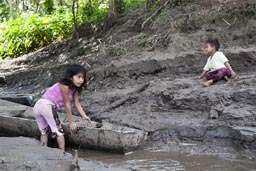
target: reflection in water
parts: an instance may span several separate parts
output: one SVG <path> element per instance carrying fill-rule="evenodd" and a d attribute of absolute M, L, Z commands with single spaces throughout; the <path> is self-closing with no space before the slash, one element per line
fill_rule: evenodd
<path fill-rule="evenodd" d="M 79 149 L 79 156 L 88 160 L 93 160 L 100 161 L 104 163 L 111 164 L 128 168 L 132 167 L 133 169 L 139 168 L 144 170 L 153 171 L 256 171 L 256 161 L 246 161 L 242 160 L 238 161 L 234 161 L 226 160 L 219 158 L 211 156 L 195 155 L 189 155 L 177 153 L 170 152 L 156 151 L 155 152 L 149 151 L 140 151 L 132 153 L 128 155 L 122 155 L 103 152 L 95 151 L 84 149 Z M 69 152 L 73 153 L 71 149 L 68 149 Z"/>

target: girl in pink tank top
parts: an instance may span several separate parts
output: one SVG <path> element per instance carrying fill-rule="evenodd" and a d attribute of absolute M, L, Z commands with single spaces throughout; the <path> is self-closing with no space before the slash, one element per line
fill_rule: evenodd
<path fill-rule="evenodd" d="M 41 131 L 41 145 L 47 145 L 49 132 L 51 131 L 53 137 L 57 137 L 57 141 L 60 149 L 65 150 L 65 144 L 64 133 L 60 121 L 58 117 L 57 111 L 59 111 L 63 108 L 65 108 L 69 122 L 69 125 L 72 132 L 77 131 L 77 125 L 73 120 L 71 108 L 71 98 L 74 102 L 74 105 L 84 121 L 91 123 L 90 119 L 85 113 L 80 103 L 78 98 L 78 94 L 82 92 L 82 88 L 85 83 L 86 72 L 84 67 L 77 64 L 73 64 L 68 67 L 65 77 L 59 82 L 55 84 L 51 87 L 43 94 L 42 98 L 38 100 L 33 109 L 36 120 L 38 126 Z"/>

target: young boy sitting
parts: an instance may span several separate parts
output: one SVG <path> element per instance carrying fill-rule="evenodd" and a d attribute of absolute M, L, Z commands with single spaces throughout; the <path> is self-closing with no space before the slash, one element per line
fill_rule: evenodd
<path fill-rule="evenodd" d="M 211 56 L 209 56 L 206 64 L 200 76 L 196 77 L 200 79 L 201 79 L 205 76 L 207 80 L 207 81 L 203 83 L 204 84 L 202 85 L 207 87 L 218 81 L 222 79 L 228 80 L 230 77 L 235 78 L 236 76 L 236 74 L 229 63 L 229 61 L 223 53 L 218 51 L 220 47 L 219 41 L 216 39 L 211 39 L 206 42 L 206 53 Z"/>

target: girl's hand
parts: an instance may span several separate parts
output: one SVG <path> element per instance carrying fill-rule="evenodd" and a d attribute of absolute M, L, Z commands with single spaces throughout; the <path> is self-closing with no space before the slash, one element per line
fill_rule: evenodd
<path fill-rule="evenodd" d="M 71 132 L 76 133 L 77 131 L 77 124 L 74 122 L 72 122 L 69 124 Z"/>
<path fill-rule="evenodd" d="M 91 119 L 87 116 L 84 116 L 82 117 L 85 122 L 86 122 L 86 126 L 91 127 L 92 127 Z"/>

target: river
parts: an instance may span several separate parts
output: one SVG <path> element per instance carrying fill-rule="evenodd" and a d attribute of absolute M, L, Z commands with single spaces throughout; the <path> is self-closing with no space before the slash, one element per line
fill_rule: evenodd
<path fill-rule="evenodd" d="M 125 155 L 122 155 L 96 151 L 84 149 L 79 149 L 79 157 L 83 158 L 86 160 L 90 160 L 99 161 L 104 163 L 111 164 L 128 168 L 148 170 L 149 171 L 256 171 L 256 162 L 248 160 L 242 159 L 232 159 L 232 160 L 220 158 L 219 157 L 204 155 L 190 155 L 182 153 L 178 153 L 161 151 L 139 151 Z M 70 149 L 67 151 L 72 152 L 72 150 Z"/>

